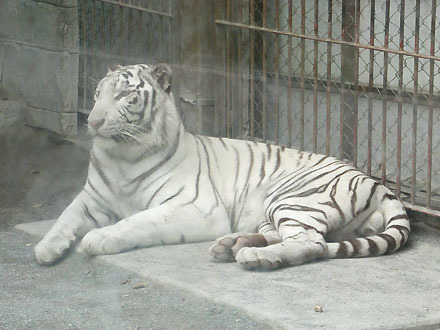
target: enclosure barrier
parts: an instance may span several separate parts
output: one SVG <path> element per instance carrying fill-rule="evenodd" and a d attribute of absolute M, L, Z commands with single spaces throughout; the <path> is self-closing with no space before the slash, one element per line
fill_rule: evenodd
<path fill-rule="evenodd" d="M 80 39 L 79 101 L 80 112 L 88 113 L 93 105 L 93 95 L 98 82 L 107 72 L 109 67 L 115 64 L 122 65 L 132 63 L 152 63 L 161 61 L 170 63 L 173 55 L 172 46 L 173 42 L 172 27 L 173 22 L 171 10 L 171 0 L 100 0 L 94 1 L 78 0 Z"/>
<path fill-rule="evenodd" d="M 216 64 L 211 70 L 216 73 L 212 135 L 218 135 L 269 142 L 345 159 L 394 190 L 408 209 L 440 217 L 440 115 L 439 111 L 440 37 L 436 32 L 440 24 L 437 0 L 312 0 L 220 0 L 215 2 L 195 0 L 190 4 L 179 8 L 198 10 L 204 6 L 214 6 L 213 14 L 202 17 L 205 22 L 216 26 L 215 42 Z M 81 107 L 85 112 L 92 107 L 94 88 L 111 63 L 168 62 L 176 66 L 181 65 L 176 31 L 189 26 L 180 26 L 175 14 L 175 2 L 170 0 L 105 0 L 93 1 L 79 0 L 81 54 L 80 63 L 79 96 Z M 208 100 L 201 90 L 196 97 Z M 200 31 L 195 42 L 201 43 Z M 200 120 L 200 116 L 193 116 L 193 120 Z"/>
<path fill-rule="evenodd" d="M 224 121 L 219 120 L 220 131 L 229 136 L 263 140 L 347 159 L 366 173 L 375 177 L 394 190 L 408 208 L 432 215 L 440 216 L 440 183 L 439 140 L 440 118 L 438 110 L 439 100 L 440 44 L 435 32 L 439 25 L 437 1 L 403 0 L 392 1 L 356 0 L 313 0 L 248 0 L 236 1 L 226 0 L 217 6 L 217 24 L 220 43 L 224 41 L 223 61 L 227 77 L 218 84 L 225 89 L 226 102 L 223 111 Z"/>

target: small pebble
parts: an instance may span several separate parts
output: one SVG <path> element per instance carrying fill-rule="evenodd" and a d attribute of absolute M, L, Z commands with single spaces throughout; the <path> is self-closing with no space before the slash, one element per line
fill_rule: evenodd
<path fill-rule="evenodd" d="M 322 313 L 323 311 L 323 306 L 318 304 L 315 304 L 314 309 L 315 313 L 316 312 Z"/>
<path fill-rule="evenodd" d="M 134 289 L 146 288 L 147 287 L 147 283 L 143 282 L 144 283 L 139 283 L 133 286 L 133 290 Z"/>

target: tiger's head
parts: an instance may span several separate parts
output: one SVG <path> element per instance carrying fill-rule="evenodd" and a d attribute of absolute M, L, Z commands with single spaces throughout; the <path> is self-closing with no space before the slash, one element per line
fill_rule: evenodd
<path fill-rule="evenodd" d="M 97 87 L 94 99 L 95 104 L 88 118 L 89 129 L 92 135 L 109 144 L 138 144 L 150 147 L 164 142 L 171 130 L 167 126 L 174 125 L 181 121 L 177 118 L 168 118 L 177 115 L 171 90 L 172 70 L 167 64 L 150 65 L 139 64 L 118 67 L 115 71 L 109 71 L 105 78 L 100 81 Z"/>

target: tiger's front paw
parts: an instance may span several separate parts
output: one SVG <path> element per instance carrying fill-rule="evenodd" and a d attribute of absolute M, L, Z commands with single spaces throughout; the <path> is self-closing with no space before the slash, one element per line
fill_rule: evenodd
<path fill-rule="evenodd" d="M 282 261 L 278 254 L 273 251 L 266 248 L 259 248 L 251 247 L 249 248 L 244 248 L 239 251 L 238 252 L 235 258 L 237 262 L 241 264 L 244 268 L 249 269 L 262 268 L 268 270 L 272 270 L 277 268 L 281 266 Z"/>
<path fill-rule="evenodd" d="M 112 234 L 108 228 L 101 228 L 92 230 L 85 235 L 82 240 L 81 245 L 81 250 L 89 255 L 97 255 L 116 254 L 129 249 L 126 245 L 125 239 Z"/>
<path fill-rule="evenodd" d="M 63 256 L 70 246 L 70 241 L 62 237 L 53 237 L 49 239 L 45 238 L 36 245 L 34 249 L 35 255 L 38 263 L 42 265 L 50 265 L 54 263 L 59 260 Z"/>

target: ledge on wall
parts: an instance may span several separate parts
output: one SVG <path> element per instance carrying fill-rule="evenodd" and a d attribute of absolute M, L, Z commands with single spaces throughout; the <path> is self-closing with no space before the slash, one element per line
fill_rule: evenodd
<path fill-rule="evenodd" d="M 77 113 L 59 113 L 45 110 L 27 107 L 25 111 L 24 118 L 25 123 L 30 126 L 40 128 L 46 129 L 54 132 L 60 135 L 65 136 L 75 135 L 77 132 Z"/>

